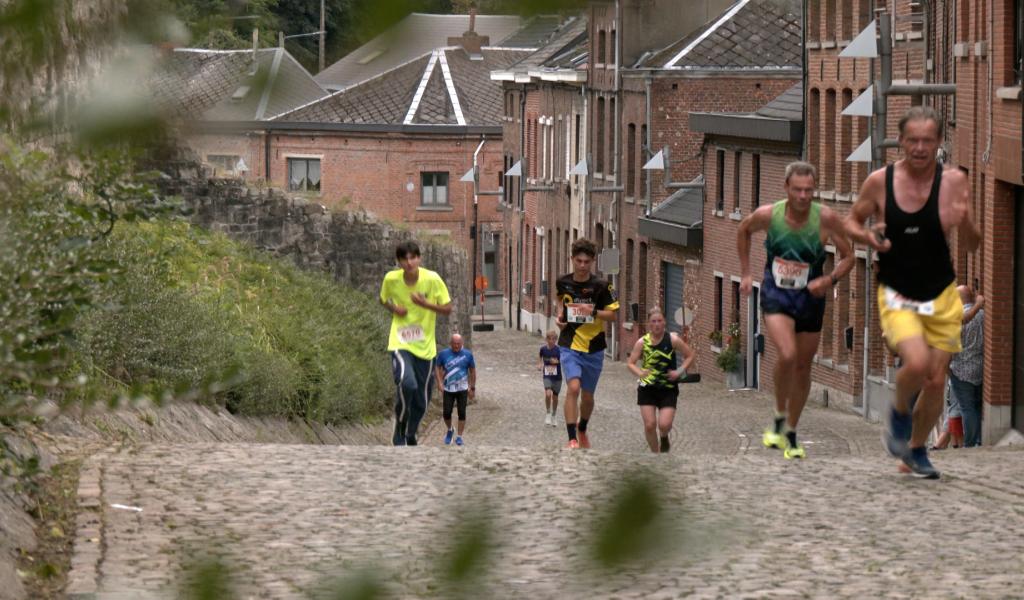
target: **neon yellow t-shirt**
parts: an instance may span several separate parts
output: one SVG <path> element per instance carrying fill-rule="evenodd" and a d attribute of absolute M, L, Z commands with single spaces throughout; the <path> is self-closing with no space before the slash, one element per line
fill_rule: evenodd
<path fill-rule="evenodd" d="M 437 353 L 435 335 L 436 313 L 413 303 L 411 297 L 413 293 L 420 293 L 431 303 L 443 306 L 451 302 L 448 290 L 443 280 L 436 272 L 420 267 L 416 284 L 411 287 L 404 282 L 404 270 L 398 269 L 388 272 L 385 276 L 381 286 L 380 297 L 382 301 L 390 301 L 407 309 L 407 314 L 403 318 L 393 313 L 388 346 L 388 351 L 405 350 L 420 358 L 428 360 L 434 358 Z"/>

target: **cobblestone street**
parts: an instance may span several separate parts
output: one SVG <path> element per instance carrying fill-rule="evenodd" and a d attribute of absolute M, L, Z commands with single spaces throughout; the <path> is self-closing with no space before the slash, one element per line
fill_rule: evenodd
<path fill-rule="evenodd" d="M 368 567 L 378 572 L 396 597 L 452 596 L 439 582 L 438 557 L 450 546 L 461 519 L 478 507 L 493 506 L 494 546 L 489 568 L 470 597 L 553 598 L 578 594 L 614 598 L 815 597 L 1024 597 L 1024 452 L 1010 450 L 947 451 L 934 455 L 941 481 L 919 481 L 898 473 L 892 460 L 882 454 L 878 428 L 853 415 L 809 406 L 800 426 L 809 459 L 793 463 L 760 446 L 760 432 L 770 418 L 770 396 L 757 392 L 728 392 L 718 382 L 683 386 L 670 455 L 648 453 L 635 400 L 635 383 L 622 363 L 606 362 L 590 430 L 593 451 L 565 451 L 565 428 L 544 426 L 540 377 L 534 366 L 541 339 L 519 332 L 474 333 L 479 402 L 470 406 L 465 448 L 442 446 L 443 425 L 435 421 L 422 432 L 420 448 L 251 444 L 148 445 L 94 455 L 84 466 L 79 491 L 81 510 L 68 592 L 72 598 L 176 598 L 183 564 L 211 547 L 230 562 L 240 598 L 316 598 L 324 583 Z M 669 541 L 659 554 L 617 572 L 594 570 L 586 561 L 593 521 L 625 475 L 648 471 L 660 484 L 665 511 L 657 526 Z"/>

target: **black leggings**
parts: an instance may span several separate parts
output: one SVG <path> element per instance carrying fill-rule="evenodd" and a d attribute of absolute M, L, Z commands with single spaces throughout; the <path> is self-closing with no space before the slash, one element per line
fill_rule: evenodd
<path fill-rule="evenodd" d="M 452 416 L 453 407 L 457 405 L 458 415 L 458 421 L 466 421 L 466 414 L 468 391 L 451 392 L 445 391 L 443 395 L 443 419 L 450 420 Z"/>

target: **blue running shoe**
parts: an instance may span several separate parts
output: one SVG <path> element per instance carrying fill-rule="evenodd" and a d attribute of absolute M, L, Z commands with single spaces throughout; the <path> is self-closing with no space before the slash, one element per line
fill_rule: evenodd
<path fill-rule="evenodd" d="M 902 458 L 904 464 L 912 471 L 915 476 L 926 479 L 940 479 L 940 473 L 931 463 L 928 457 L 926 447 L 911 448 L 908 453 Z"/>
<path fill-rule="evenodd" d="M 464 444 L 463 439 L 460 435 L 455 438 L 455 444 L 458 446 L 463 446 Z"/>
<path fill-rule="evenodd" d="M 404 432 L 406 426 L 405 423 L 396 420 L 394 429 L 393 434 L 393 446 L 402 446 L 406 445 L 406 441 L 405 437 Z"/>
<path fill-rule="evenodd" d="M 894 457 L 902 459 L 909 454 L 909 441 L 911 436 L 912 426 L 912 415 L 899 413 L 893 406 L 890 412 L 890 417 L 888 421 L 887 426 L 883 431 L 882 438 L 883 443 L 887 451 Z"/>
<path fill-rule="evenodd" d="M 444 444 L 446 445 L 450 445 L 453 439 L 454 434 L 454 430 L 452 429 L 448 429 L 445 435 L 444 440 Z"/>

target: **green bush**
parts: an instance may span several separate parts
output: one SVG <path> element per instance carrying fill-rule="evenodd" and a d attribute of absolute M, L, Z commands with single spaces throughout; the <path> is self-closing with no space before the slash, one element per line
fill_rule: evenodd
<path fill-rule="evenodd" d="M 122 226 L 109 242 L 109 251 L 126 269 L 125 284 L 113 287 L 106 302 L 92 310 L 77 332 L 80 360 L 108 381 L 142 390 L 169 388 L 178 390 L 201 387 L 217 381 L 212 399 L 239 414 L 293 417 L 331 423 L 383 415 L 392 384 L 384 350 L 388 323 L 385 313 L 369 295 L 335 284 L 328 275 L 304 272 L 287 262 L 181 222 L 164 222 Z"/>

